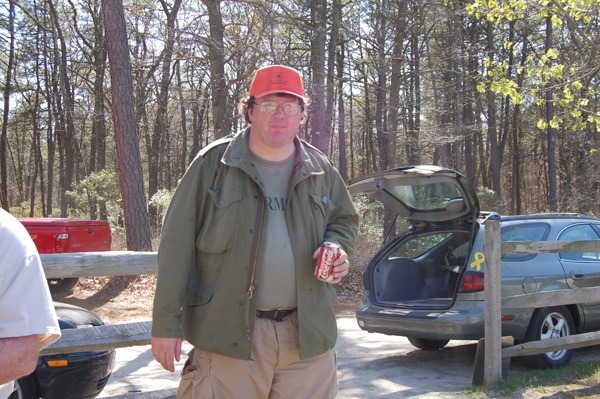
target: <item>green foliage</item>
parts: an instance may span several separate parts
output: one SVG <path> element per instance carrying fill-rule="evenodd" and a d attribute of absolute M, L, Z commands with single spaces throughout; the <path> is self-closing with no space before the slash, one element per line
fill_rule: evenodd
<path fill-rule="evenodd" d="M 175 191 L 174 189 L 172 190 L 160 189 L 152 196 L 149 202 L 149 206 L 152 206 L 156 208 L 157 212 L 158 219 L 162 222 Z"/>
<path fill-rule="evenodd" d="M 112 225 L 116 225 L 117 220 L 122 211 L 120 190 L 117 173 L 107 169 L 101 171 L 92 173 L 81 181 L 73 185 L 73 190 L 66 193 L 73 201 L 76 204 L 74 208 L 69 209 L 69 217 L 89 218 L 91 207 L 98 208 L 98 204 L 105 204 L 107 211 L 107 218 Z"/>
<path fill-rule="evenodd" d="M 501 214 L 505 214 L 508 212 L 509 208 L 505 202 L 502 197 L 492 190 L 488 188 L 482 187 L 477 188 L 477 195 L 479 203 L 480 210 L 485 211 L 490 211 L 497 212 Z"/>
<path fill-rule="evenodd" d="M 29 217 L 30 207 L 30 202 L 23 202 L 19 204 L 15 204 L 10 207 L 10 212 L 15 218 Z M 42 215 L 43 213 L 41 208 L 39 204 L 35 204 L 34 215 Z"/>
<path fill-rule="evenodd" d="M 543 0 L 539 2 L 530 2 L 523 0 L 481 0 L 467 4 L 466 9 L 469 14 L 477 19 L 493 22 L 499 31 L 504 30 L 508 24 L 519 24 L 528 27 L 528 31 L 532 32 L 537 29 L 545 33 L 545 35 L 530 34 L 528 38 L 531 48 L 526 50 L 508 41 L 503 44 L 505 54 L 499 56 L 496 51 L 496 60 L 488 57 L 484 60 L 485 71 L 476 87 L 481 94 L 488 91 L 510 98 L 515 104 L 520 104 L 526 99 L 530 99 L 531 103 L 539 107 L 541 116 L 548 100 L 547 93 L 552 89 L 552 103 L 555 108 L 555 116 L 550 120 L 540 119 L 536 125 L 539 130 L 565 128 L 572 131 L 582 131 L 591 127 L 600 128 L 600 117 L 588 105 L 596 94 L 581 82 L 594 72 L 588 68 L 598 62 L 593 59 L 588 59 L 585 53 L 570 53 L 567 46 L 563 48 L 560 35 L 552 38 L 553 47 L 546 48 L 546 25 L 549 21 L 556 32 L 567 28 L 574 40 L 593 46 L 589 32 L 594 30 L 598 20 L 600 5 L 600 0 Z M 509 66 L 506 61 L 511 54 L 514 60 L 521 58 L 521 52 L 525 52 L 526 58 L 523 66 Z"/>
<path fill-rule="evenodd" d="M 360 216 L 359 231 L 359 236 L 371 240 L 376 240 L 381 243 L 383 235 L 382 228 L 383 230 L 383 219 L 384 217 L 381 204 L 379 202 L 370 200 L 365 196 L 355 196 L 353 199 L 356 208 Z"/>

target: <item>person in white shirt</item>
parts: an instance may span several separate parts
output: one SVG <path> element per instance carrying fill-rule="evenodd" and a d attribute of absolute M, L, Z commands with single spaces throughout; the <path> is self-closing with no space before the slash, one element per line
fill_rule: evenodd
<path fill-rule="evenodd" d="M 33 241 L 21 223 L 0 207 L 0 399 L 6 399 L 13 391 L 13 381 L 34 371 L 37 363 L 39 351 L 58 339 L 61 334 L 53 304 L 38 252 Z"/>

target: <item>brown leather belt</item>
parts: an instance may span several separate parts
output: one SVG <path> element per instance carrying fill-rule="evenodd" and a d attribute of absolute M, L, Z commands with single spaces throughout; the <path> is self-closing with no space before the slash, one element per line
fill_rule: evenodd
<path fill-rule="evenodd" d="M 278 322 L 282 321 L 289 315 L 295 312 L 298 308 L 294 308 L 290 309 L 284 309 L 262 310 L 256 310 L 256 317 L 261 318 L 269 319 Z"/>

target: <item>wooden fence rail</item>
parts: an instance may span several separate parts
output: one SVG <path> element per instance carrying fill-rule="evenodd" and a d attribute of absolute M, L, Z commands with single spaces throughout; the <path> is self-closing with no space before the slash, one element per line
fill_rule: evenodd
<path fill-rule="evenodd" d="M 547 340 L 528 342 L 502 348 L 501 327 L 502 307 L 524 307 L 539 308 L 589 302 L 600 302 L 600 287 L 569 289 L 541 292 L 501 298 L 501 257 L 506 254 L 524 254 L 578 252 L 600 252 L 600 240 L 520 242 L 501 242 L 500 223 L 497 219 L 490 219 L 485 222 L 485 251 L 486 273 L 485 296 L 485 310 L 484 367 L 483 380 L 485 384 L 495 383 L 502 378 L 502 368 L 503 358 L 539 354 L 562 349 L 572 349 L 600 344 L 600 332 L 592 332 Z"/>
<path fill-rule="evenodd" d="M 106 252 L 69 253 L 61 254 L 40 254 L 46 278 L 64 278 L 105 276 L 157 274 L 157 252 L 112 251 Z M 150 343 L 150 336 L 151 322 L 147 321 L 135 322 L 101 326 L 90 329 L 81 329 L 63 330 L 61 338 L 40 352 L 44 355 L 76 352 L 83 351 L 104 350 L 112 348 L 146 345 Z"/>
<path fill-rule="evenodd" d="M 132 346 L 145 345 L 150 344 L 150 338 L 151 321 L 142 321 L 140 322 L 132 322 L 120 324 L 99 326 L 92 328 L 71 329 L 63 330 L 61 338 L 46 348 L 41 351 L 41 355 L 49 355 L 85 351 L 98 351 Z"/>
<path fill-rule="evenodd" d="M 156 274 L 158 270 L 157 261 L 157 252 L 113 251 L 105 252 L 90 252 L 55 254 L 42 254 L 40 255 L 46 277 L 50 279 L 55 278 L 68 278 L 79 277 L 133 275 L 152 274 Z"/>

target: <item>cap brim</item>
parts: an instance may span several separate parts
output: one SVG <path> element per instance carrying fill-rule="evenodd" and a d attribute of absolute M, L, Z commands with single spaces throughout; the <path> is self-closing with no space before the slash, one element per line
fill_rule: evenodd
<path fill-rule="evenodd" d="M 304 97 L 295 92 L 282 90 L 270 90 L 272 91 L 268 91 L 254 95 L 254 97 L 258 99 L 271 94 L 287 94 L 295 96 L 301 99 L 304 99 Z"/>

